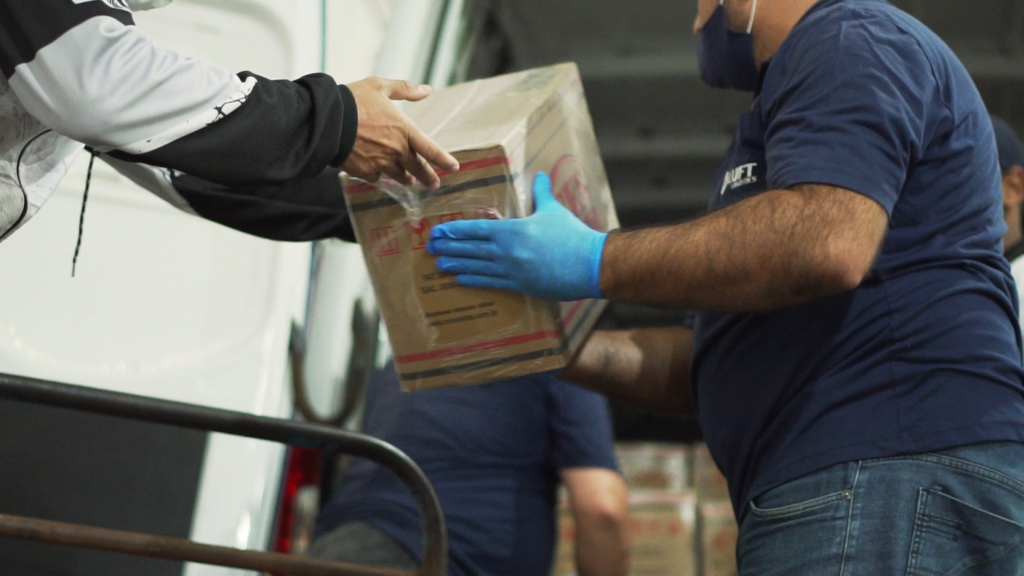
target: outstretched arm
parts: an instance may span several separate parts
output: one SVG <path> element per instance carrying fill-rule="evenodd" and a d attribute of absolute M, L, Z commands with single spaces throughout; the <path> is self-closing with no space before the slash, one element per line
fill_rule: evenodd
<path fill-rule="evenodd" d="M 350 168 L 354 175 L 373 180 L 382 173 L 408 182 L 410 172 L 432 187 L 440 182 L 423 158 L 449 170 L 458 164 L 420 133 L 389 99 L 423 99 L 430 90 L 405 83 L 371 79 L 346 88 L 324 74 L 309 75 L 295 81 L 269 80 L 248 72 L 234 73 L 158 47 L 135 26 L 130 11 L 107 2 L 63 0 L 4 0 L 0 2 L 0 69 L 25 109 L 50 129 L 123 159 L 182 171 L 228 187 L 276 185 L 318 176 L 329 166 Z"/>
<path fill-rule="evenodd" d="M 442 271 L 456 275 L 459 283 L 469 286 L 515 290 L 544 299 L 571 300 L 596 297 L 689 309 L 728 311 L 764 311 L 797 304 L 856 288 L 871 270 L 888 230 L 888 215 L 881 205 L 862 194 L 837 187 L 807 184 L 767 192 L 686 224 L 606 235 L 590 229 L 552 198 L 548 176 L 539 174 L 534 187 L 537 211 L 528 218 L 498 221 L 478 220 L 447 223 L 433 228 L 429 251 L 441 256 L 436 263 Z"/>
<path fill-rule="evenodd" d="M 349 218 L 337 169 L 327 169 L 319 176 L 280 185 L 231 187 L 214 183 L 186 174 L 142 164 L 118 160 L 103 154 L 101 158 L 133 182 L 146 189 L 178 209 L 248 234 L 279 241 L 311 241 L 332 238 L 355 242 L 355 235 Z"/>
<path fill-rule="evenodd" d="M 888 228 L 888 215 L 878 203 L 856 192 L 828 186 L 806 184 L 787 189 L 767 192 L 690 223 L 610 235 L 602 261 L 601 290 L 609 299 L 683 308 L 724 311 L 765 311 L 798 304 L 857 288 L 870 271 L 879 253 Z"/>

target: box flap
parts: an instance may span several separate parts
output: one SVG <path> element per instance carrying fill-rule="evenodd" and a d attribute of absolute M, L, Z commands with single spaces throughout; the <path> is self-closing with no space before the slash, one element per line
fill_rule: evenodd
<path fill-rule="evenodd" d="M 579 75 L 575 63 L 566 63 L 462 84 L 439 90 L 423 101 L 410 104 L 407 111 L 421 129 L 446 150 L 457 151 L 484 148 L 507 143 L 517 133 L 524 134 L 529 116 L 556 92 L 567 79 Z"/>

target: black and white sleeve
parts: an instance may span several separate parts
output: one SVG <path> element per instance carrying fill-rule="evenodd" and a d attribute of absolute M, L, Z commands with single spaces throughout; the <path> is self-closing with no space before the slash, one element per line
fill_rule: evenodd
<path fill-rule="evenodd" d="M 355 234 L 347 211 L 338 169 L 328 168 L 318 176 L 278 185 L 231 187 L 213 183 L 191 175 L 138 163 L 124 161 L 104 154 L 100 158 L 131 180 L 182 211 L 195 215 L 245 233 L 273 240 L 298 242 L 337 238 L 351 242 L 356 242 Z"/>
<path fill-rule="evenodd" d="M 48 128 L 126 161 L 139 162 L 180 171 L 209 182 L 231 187 L 273 186 L 319 176 L 330 166 L 340 166 L 351 152 L 358 124 L 357 107 L 350 91 L 326 75 L 314 74 L 293 81 L 269 80 L 248 72 L 234 73 L 158 47 L 137 28 L 123 0 L 0 0 L 0 68 L 25 109 Z"/>

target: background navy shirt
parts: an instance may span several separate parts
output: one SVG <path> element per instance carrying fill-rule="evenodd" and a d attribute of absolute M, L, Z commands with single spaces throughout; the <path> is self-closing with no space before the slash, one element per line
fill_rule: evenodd
<path fill-rule="evenodd" d="M 616 469 L 610 420 L 605 398 L 544 374 L 494 384 L 404 393 L 392 365 L 372 379 L 367 393 L 364 432 L 395 444 L 417 462 L 433 484 L 445 513 L 449 534 L 451 575 L 482 575 L 549 576 L 556 536 L 555 516 L 556 492 L 560 469 L 594 467 Z M 366 521 L 392 537 L 416 556 L 422 558 L 422 537 L 417 512 L 405 486 L 388 471 L 363 459 L 353 461 L 319 520 L 318 534 L 349 521 Z"/>
<path fill-rule="evenodd" d="M 1000 246 L 1003 232 L 1000 179 L 994 135 L 987 111 L 969 75 L 947 46 L 923 25 L 887 3 L 875 0 L 822 0 L 798 24 L 763 71 L 761 88 L 750 112 L 741 117 L 739 131 L 721 171 L 710 209 L 717 210 L 768 190 L 815 182 L 848 189 L 874 199 L 890 216 L 888 235 L 874 270 L 857 290 L 768 313 L 698 314 L 693 376 L 700 420 L 712 454 L 728 478 L 736 512 L 742 516 L 750 500 L 766 490 L 816 470 L 846 461 L 928 451 L 991 440 L 1024 440 L 1024 402 L 1016 290 Z"/>

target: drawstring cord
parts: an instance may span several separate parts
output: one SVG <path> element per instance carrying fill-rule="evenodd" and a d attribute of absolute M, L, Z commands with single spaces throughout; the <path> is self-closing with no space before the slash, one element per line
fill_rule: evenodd
<path fill-rule="evenodd" d="M 72 269 L 72 278 L 75 277 L 76 268 L 82 242 L 84 227 L 84 221 L 86 208 L 95 158 L 99 155 L 98 151 L 90 147 L 85 148 L 90 153 L 90 157 L 85 186 L 80 214 L 77 240 L 73 258 Z"/>

